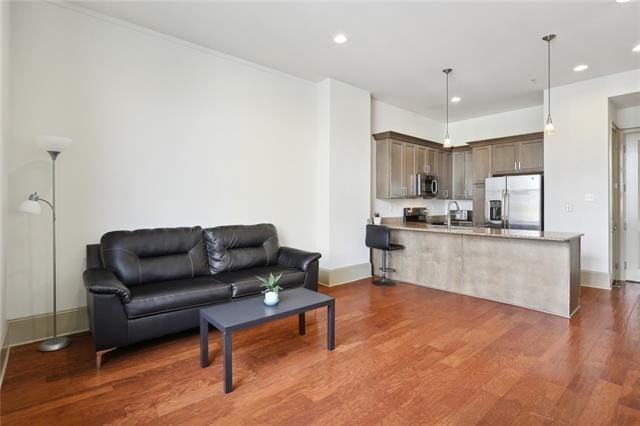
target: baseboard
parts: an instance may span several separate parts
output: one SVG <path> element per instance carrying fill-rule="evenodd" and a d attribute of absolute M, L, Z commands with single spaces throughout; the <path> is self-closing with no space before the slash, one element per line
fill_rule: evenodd
<path fill-rule="evenodd" d="M 354 265 L 331 269 L 320 268 L 319 273 L 319 284 L 326 286 L 334 286 L 344 284 L 361 279 L 371 277 L 371 264 L 368 262 Z"/>
<path fill-rule="evenodd" d="M 602 289 L 611 290 L 611 278 L 609 274 L 604 272 L 593 271 L 587 270 L 581 270 L 580 277 L 580 281 L 582 286 L 595 288 Z"/>
<path fill-rule="evenodd" d="M 10 348 L 7 344 L 8 330 L 8 326 L 5 332 L 1 343 L 2 345 L 0 349 L 0 390 L 2 386 L 6 369 L 8 363 Z"/>
<path fill-rule="evenodd" d="M 7 346 L 11 347 L 42 340 L 52 337 L 53 323 L 53 314 L 45 314 L 9 320 L 7 328 Z M 67 335 L 89 330 L 89 319 L 86 306 L 79 308 L 58 312 L 57 321 L 58 335 Z"/>

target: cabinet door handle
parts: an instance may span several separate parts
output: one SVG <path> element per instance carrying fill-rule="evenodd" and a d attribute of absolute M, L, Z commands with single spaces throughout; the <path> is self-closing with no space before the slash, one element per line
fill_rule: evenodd
<path fill-rule="evenodd" d="M 514 161 L 514 170 L 517 170 L 517 163 L 518 162 Z"/>
<path fill-rule="evenodd" d="M 521 161 L 518 161 L 518 169 L 521 170 Z"/>

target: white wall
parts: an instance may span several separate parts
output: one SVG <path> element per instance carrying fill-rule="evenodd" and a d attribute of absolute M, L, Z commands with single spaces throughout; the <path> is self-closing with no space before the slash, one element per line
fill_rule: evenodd
<path fill-rule="evenodd" d="M 374 99 L 371 105 L 371 116 L 372 134 L 388 131 L 392 131 L 424 139 L 442 143 L 445 130 L 444 123 L 429 118 Z"/>
<path fill-rule="evenodd" d="M 39 216 L 23 216 L 15 208 L 33 190 L 48 198 L 51 194 L 48 156 L 33 144 L 36 134 L 57 134 L 74 138 L 74 145 L 58 159 L 59 309 L 67 309 L 85 305 L 85 291 L 81 281 L 85 244 L 97 242 L 105 231 L 146 227 L 272 222 L 278 226 L 282 243 L 305 249 L 317 249 L 314 227 L 318 201 L 309 187 L 316 185 L 313 170 L 317 148 L 316 121 L 316 86 L 309 82 L 237 60 L 163 36 L 90 17 L 53 3 L 20 2 L 12 5 L 11 109 L 12 113 L 11 144 L 8 150 L 9 192 L 9 213 L 7 231 L 8 319 L 51 311 L 51 215 L 45 208 Z M 368 164 L 368 156 L 362 169 L 357 170 L 359 180 Z M 363 211 L 354 214 L 367 216 L 368 197 Z M 369 133 L 362 148 L 366 157 Z"/>
<path fill-rule="evenodd" d="M 450 132 L 452 144 L 456 146 L 465 144 L 468 142 L 480 140 L 538 132 L 542 131 L 544 126 L 543 105 L 484 116 L 450 123 Z"/>
<path fill-rule="evenodd" d="M 369 251 L 364 245 L 366 219 L 369 217 L 370 195 L 369 191 L 371 177 L 370 160 L 371 98 L 370 93 L 332 79 L 326 79 L 318 84 L 318 156 L 315 160 L 319 166 L 318 178 L 321 182 L 317 193 L 319 209 L 318 238 L 324 254 L 321 260 L 321 267 L 331 269 L 369 262 Z"/>
<path fill-rule="evenodd" d="M 8 100 L 9 94 L 8 90 L 9 50 L 10 23 L 9 18 L 9 2 L 0 2 L 0 347 L 4 341 L 6 330 L 6 295 L 5 228 L 5 223 L 7 215 L 7 205 L 6 201 L 7 189 L 6 154 L 8 113 Z"/>
<path fill-rule="evenodd" d="M 631 107 L 619 109 L 615 111 L 614 121 L 619 128 L 622 129 L 640 127 L 640 105 L 635 107 Z"/>
<path fill-rule="evenodd" d="M 609 113 L 609 97 L 640 91 L 640 69 L 554 88 L 553 89 L 552 117 L 556 128 L 555 136 L 545 136 L 544 158 L 545 166 L 545 226 L 548 231 L 581 232 L 585 234 L 582 240 L 582 269 L 608 274 L 609 270 Z M 583 202 L 585 193 L 595 194 L 595 202 Z M 565 212 L 566 203 L 573 204 L 573 212 Z"/>

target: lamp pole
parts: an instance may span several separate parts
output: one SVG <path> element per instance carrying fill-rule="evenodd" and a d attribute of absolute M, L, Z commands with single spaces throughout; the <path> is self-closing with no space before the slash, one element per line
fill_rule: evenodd
<path fill-rule="evenodd" d="M 37 201 L 43 201 L 51 207 L 52 211 L 52 228 L 53 242 L 52 246 L 53 254 L 53 337 L 49 339 L 42 341 L 39 346 L 39 350 L 43 352 L 55 351 L 66 347 L 70 345 L 71 341 L 68 337 L 57 337 L 57 258 L 56 235 L 56 195 L 55 168 L 56 160 L 61 151 L 48 151 L 48 152 L 52 160 L 52 202 L 50 203 L 39 197 Z"/>

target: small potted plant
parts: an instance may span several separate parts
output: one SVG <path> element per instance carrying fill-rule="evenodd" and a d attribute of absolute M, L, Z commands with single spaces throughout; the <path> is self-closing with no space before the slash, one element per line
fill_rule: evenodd
<path fill-rule="evenodd" d="M 379 213 L 376 212 L 374 215 L 373 219 L 373 223 L 376 225 L 380 225 L 381 223 L 382 218 L 381 218 Z"/>
<path fill-rule="evenodd" d="M 284 289 L 278 285 L 278 281 L 282 278 L 282 273 L 275 277 L 271 272 L 267 279 L 257 276 L 258 280 L 259 280 L 263 283 L 260 287 L 265 287 L 265 289 L 262 293 L 264 294 L 264 303 L 269 306 L 276 306 L 279 302 L 279 291 Z"/>

